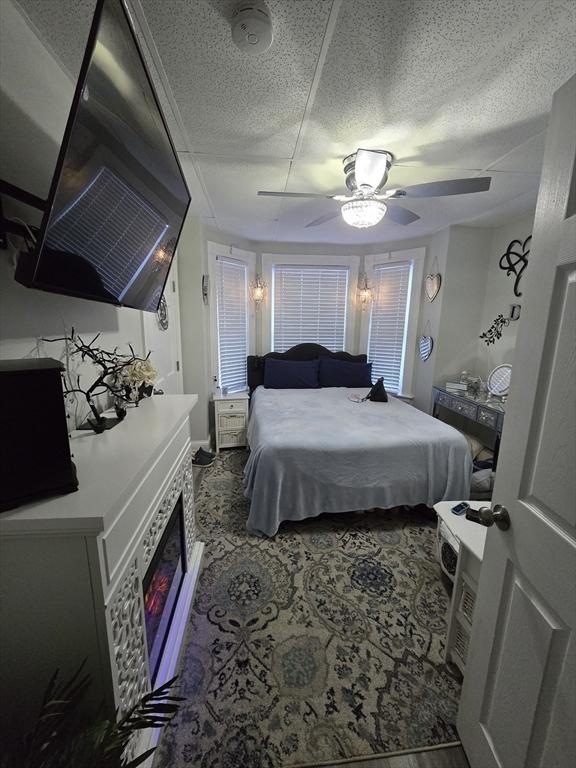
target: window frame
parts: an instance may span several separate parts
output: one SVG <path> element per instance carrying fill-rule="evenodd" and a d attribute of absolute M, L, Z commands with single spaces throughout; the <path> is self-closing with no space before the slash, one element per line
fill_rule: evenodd
<path fill-rule="evenodd" d="M 213 392 L 217 392 L 220 385 L 219 378 L 219 359 L 217 313 L 217 297 L 216 286 L 217 280 L 216 263 L 217 257 L 229 258 L 246 264 L 248 281 L 247 309 L 248 319 L 247 325 L 248 331 L 247 347 L 249 356 L 255 354 L 256 324 L 254 303 L 251 299 L 250 286 L 255 281 L 256 271 L 256 256 L 254 252 L 246 251 L 232 246 L 228 246 L 208 241 L 207 245 L 208 259 L 210 327 L 210 356 L 211 388 Z"/>
<path fill-rule="evenodd" d="M 373 285 L 375 268 L 396 262 L 412 262 L 411 287 L 408 308 L 408 318 L 402 376 L 398 397 L 413 399 L 414 378 L 417 347 L 417 337 L 424 268 L 424 264 L 426 253 L 425 247 L 374 254 L 365 256 L 365 271 L 369 284 Z M 369 311 L 362 311 L 360 335 L 360 349 L 368 355 L 369 338 L 372 310 L 372 304 Z"/>
<path fill-rule="evenodd" d="M 274 266 L 289 265 L 287 266 L 345 267 L 349 269 L 344 346 L 344 350 L 354 354 L 356 349 L 356 319 L 358 279 L 360 258 L 355 255 L 336 256 L 324 255 L 294 255 L 262 253 L 262 276 L 268 288 L 265 298 L 262 304 L 262 349 L 266 352 L 272 351 L 273 328 L 272 297 L 273 273 Z"/>

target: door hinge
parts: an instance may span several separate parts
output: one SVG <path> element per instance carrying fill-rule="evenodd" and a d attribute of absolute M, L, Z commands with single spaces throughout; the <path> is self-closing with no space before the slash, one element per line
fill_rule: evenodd
<path fill-rule="evenodd" d="M 175 293 L 176 291 L 176 287 L 174 279 L 172 282 L 172 292 Z"/>
<path fill-rule="evenodd" d="M 176 363 L 176 370 L 179 371 L 180 371 L 180 361 L 177 360 Z"/>

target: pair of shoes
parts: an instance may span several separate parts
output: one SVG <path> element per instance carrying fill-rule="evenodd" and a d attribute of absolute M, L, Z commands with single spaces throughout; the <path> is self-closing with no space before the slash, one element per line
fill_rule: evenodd
<path fill-rule="evenodd" d="M 215 456 L 209 452 L 201 448 L 199 448 L 195 454 L 191 464 L 198 466 L 206 467 L 211 466 L 214 462 Z"/>

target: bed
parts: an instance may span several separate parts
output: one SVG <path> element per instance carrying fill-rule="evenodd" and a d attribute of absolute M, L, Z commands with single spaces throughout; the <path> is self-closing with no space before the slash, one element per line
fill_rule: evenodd
<path fill-rule="evenodd" d="M 334 387 L 311 389 L 268 389 L 261 386 L 266 357 L 248 360 L 248 382 L 253 391 L 248 436 L 250 453 L 244 472 L 244 492 L 251 502 L 247 530 L 260 535 L 274 536 L 283 521 L 296 521 L 328 513 L 422 504 L 430 506 L 441 500 L 460 500 L 468 497 L 472 464 L 466 440 L 458 431 L 392 396 L 387 403 L 351 401 L 350 395 L 366 395 L 369 390 Z M 299 345 L 286 353 L 272 353 L 276 358 L 311 359 L 315 356 L 340 356 L 339 359 L 365 361 L 366 357 L 331 352 L 317 345 Z"/>

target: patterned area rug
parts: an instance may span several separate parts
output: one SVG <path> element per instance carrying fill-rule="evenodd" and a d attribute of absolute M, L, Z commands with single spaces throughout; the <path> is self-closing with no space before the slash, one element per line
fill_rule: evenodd
<path fill-rule="evenodd" d="M 282 526 L 275 539 L 258 538 L 245 532 L 248 504 L 241 491 L 245 451 L 225 451 L 204 474 L 197 498 L 198 538 L 206 543 L 203 567 L 194 602 L 180 672 L 180 692 L 186 699 L 172 725 L 165 730 L 155 761 L 156 768 L 276 768 L 378 754 L 456 741 L 455 722 L 460 685 L 442 661 L 448 600 L 435 556 L 435 525 L 429 518 L 401 510 L 333 515 Z"/>

